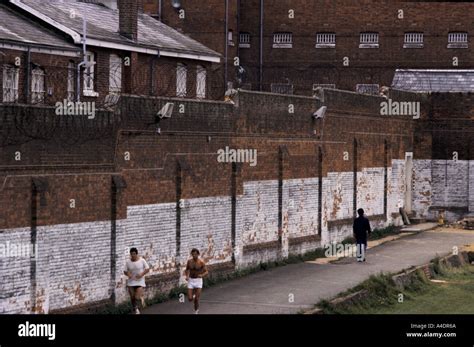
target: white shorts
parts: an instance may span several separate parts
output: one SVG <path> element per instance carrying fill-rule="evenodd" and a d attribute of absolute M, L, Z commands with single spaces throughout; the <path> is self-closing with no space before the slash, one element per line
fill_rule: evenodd
<path fill-rule="evenodd" d="M 188 289 L 202 289 L 203 285 L 203 279 L 201 278 L 189 278 L 188 283 Z"/>

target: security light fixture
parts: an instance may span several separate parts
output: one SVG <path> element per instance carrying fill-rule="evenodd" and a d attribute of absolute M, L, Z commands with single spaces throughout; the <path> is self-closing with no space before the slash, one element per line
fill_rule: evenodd
<path fill-rule="evenodd" d="M 174 103 L 167 102 L 158 113 L 157 115 L 160 119 L 165 118 L 171 118 L 173 111 L 174 107 Z"/>
<path fill-rule="evenodd" d="M 181 0 L 172 0 L 171 3 L 172 7 L 177 10 L 178 10 L 182 7 Z"/>
<path fill-rule="evenodd" d="M 314 115 L 312 115 L 314 119 L 320 119 L 324 118 L 325 115 L 327 110 L 327 106 L 321 106 L 317 111 L 312 114 Z"/>

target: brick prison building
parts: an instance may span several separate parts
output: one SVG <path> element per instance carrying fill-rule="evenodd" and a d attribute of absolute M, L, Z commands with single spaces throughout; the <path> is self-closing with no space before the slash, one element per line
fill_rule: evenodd
<path fill-rule="evenodd" d="M 71 97 L 75 98 L 74 90 L 67 87 L 68 75 L 61 76 L 63 81 L 66 82 L 63 86 L 59 84 L 52 78 L 51 74 L 56 68 L 66 73 L 68 65 L 76 59 L 79 60 L 81 51 L 78 47 L 43 27 L 39 26 L 33 21 L 21 15 L 4 5 L 0 3 L 0 16 L 3 29 L 0 33 L 0 45 L 1 49 L 0 58 L 2 73 L 0 77 L 2 89 L 1 97 L 2 103 L 38 103 L 54 95 L 59 101 L 68 98 L 68 92 L 72 93 Z M 48 72 L 43 68 L 48 65 Z M 75 73 L 74 68 L 71 73 Z M 73 88 L 75 83 L 71 84 Z"/>
<path fill-rule="evenodd" d="M 152 96 L 164 95 L 193 98 L 223 98 L 223 83 L 214 67 L 220 60 L 220 55 L 207 47 L 140 12 L 137 1 L 122 0 L 118 3 L 122 8 L 121 12 L 96 2 L 24 1 L 14 3 L 2 2 L 2 23 L 9 29 L 0 33 L 0 39 L 5 49 L 0 59 L 3 70 L 1 82 L 5 93 L 3 102 L 51 104 L 64 100 L 73 101 L 77 100 L 94 102 L 102 106 L 113 104 L 121 93 L 142 94 Z M 86 47 L 82 46 L 84 27 L 83 16 L 86 20 Z M 85 60 L 88 65 L 79 64 Z M 25 24 L 25 33 L 21 31 Z"/>
<path fill-rule="evenodd" d="M 145 10 L 153 14 L 164 22 L 201 41 L 227 58 L 228 70 L 228 80 L 234 82 L 234 86 L 249 89 L 294 94 L 311 95 L 318 86 L 377 94 L 381 86 L 391 86 L 397 69 L 474 69 L 474 58 L 471 39 L 474 29 L 472 18 L 474 4 L 467 2 L 444 2 L 388 0 L 364 0 L 360 1 L 338 0 L 244 0 L 213 1 L 183 0 L 177 1 L 151 0 L 145 2 Z M 239 68 L 234 66 L 234 57 L 239 57 Z M 184 11 L 185 17 L 180 19 L 180 10 Z M 181 4 L 174 10 L 171 4 Z"/>
<path fill-rule="evenodd" d="M 183 271 L 191 248 L 198 248 L 215 276 L 318 249 L 350 236 L 356 209 L 363 206 L 374 227 L 401 225 L 400 206 L 417 219 L 436 219 L 441 211 L 450 222 L 474 212 L 474 105 L 469 73 L 432 70 L 416 71 L 414 66 L 398 71 L 398 79 L 409 91 L 388 89 L 383 97 L 340 90 L 319 88 L 315 96 L 290 95 L 244 90 L 232 94 L 230 102 L 195 97 L 194 91 L 177 96 L 177 83 L 154 71 L 163 62 L 172 76 L 178 77 L 178 64 L 209 66 L 206 71 L 220 73 L 226 53 L 207 40 L 208 48 L 173 29 L 144 14 L 137 14 L 138 41 L 121 27 L 130 14 L 123 4 L 105 1 L 108 8 L 95 3 L 46 1 L 40 4 L 27 0 L 1 3 L 0 13 L 4 30 L 0 30 L 0 55 L 9 67 L 1 74 L 10 82 L 1 84 L 7 97 L 0 102 L 0 313 L 23 313 L 88 312 L 127 301 L 123 268 L 130 248 L 135 246 L 151 265 L 146 294 L 150 298 L 183 284 Z M 90 13 L 88 50 L 94 53 L 95 69 L 81 76 L 80 100 L 96 100 L 111 94 L 110 62 L 112 53 L 122 58 L 121 90 L 112 106 L 102 104 L 93 120 L 80 115 L 58 114 L 50 102 L 32 102 L 27 90 L 34 76 L 20 71 L 18 78 L 18 99 L 11 101 L 12 72 L 17 53 L 25 70 L 82 60 L 80 38 L 82 21 L 73 16 L 85 9 Z M 69 76 L 63 73 L 49 96 L 48 79 L 58 69 L 45 69 L 45 98 L 65 98 Z M 381 114 L 381 104 L 387 101 L 419 105 L 420 114 Z M 219 160 L 218 152 L 227 149 L 256 152 L 256 166 L 244 158 Z M 165 119 L 156 116 L 167 104 L 175 106 Z M 82 88 L 91 75 L 95 76 L 93 89 Z M 209 31 L 218 21 L 209 11 Z M 31 254 L 24 253 L 24 246 L 32 247 Z M 31 94 L 42 90 L 35 84 Z M 40 53 L 49 61 L 39 61 Z M 155 29 L 146 32 L 148 23 Z M 124 63 L 129 56 L 132 66 Z"/>

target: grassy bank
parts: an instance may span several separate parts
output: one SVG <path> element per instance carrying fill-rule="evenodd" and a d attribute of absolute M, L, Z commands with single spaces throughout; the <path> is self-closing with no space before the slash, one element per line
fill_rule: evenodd
<path fill-rule="evenodd" d="M 435 279 L 443 282 L 430 283 L 422 292 L 414 292 L 410 298 L 403 304 L 398 304 L 387 307 L 374 307 L 365 313 L 392 314 L 472 314 L 474 311 L 474 267 L 467 266 L 463 268 L 454 270 Z"/>
<path fill-rule="evenodd" d="M 474 310 L 474 266 L 468 265 L 458 268 L 446 268 L 437 264 L 435 268 L 436 274 L 432 280 L 428 280 L 420 270 L 412 284 L 402 291 L 398 290 L 392 280 L 392 275 L 384 274 L 373 276 L 359 285 L 338 296 L 343 296 L 363 290 L 369 291 L 366 297 L 356 303 L 339 307 L 335 307 L 325 300 L 316 305 L 327 314 L 472 314 Z M 403 294 L 403 300 L 400 300 L 400 294 Z"/>

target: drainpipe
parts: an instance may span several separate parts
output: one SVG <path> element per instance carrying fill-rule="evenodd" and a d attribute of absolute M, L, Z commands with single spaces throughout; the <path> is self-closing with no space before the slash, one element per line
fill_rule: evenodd
<path fill-rule="evenodd" d="M 155 77 L 154 79 L 156 68 L 156 63 L 159 58 L 159 55 L 155 55 L 157 56 L 152 56 L 150 63 L 150 95 L 153 96 L 158 92 L 158 86 L 156 82 L 155 81 Z"/>
<path fill-rule="evenodd" d="M 228 24 L 228 4 L 229 6 L 228 0 L 226 0 L 225 3 L 225 74 L 224 72 L 225 78 L 225 90 L 223 91 L 227 91 L 228 79 L 228 43 L 229 45 L 228 38 L 229 27 Z"/>
<path fill-rule="evenodd" d="M 28 46 L 27 57 L 27 62 L 26 81 L 25 93 L 26 97 L 26 103 L 29 103 L 30 97 L 30 84 L 31 64 L 31 48 L 32 47 Z"/>
<path fill-rule="evenodd" d="M 262 91 L 263 89 L 263 32 L 264 34 L 263 29 L 264 4 L 264 0 L 260 0 L 260 47 L 259 68 L 259 90 Z"/>
<path fill-rule="evenodd" d="M 76 98 L 79 103 L 80 99 L 80 89 L 81 91 L 80 85 L 81 75 L 80 70 L 81 72 L 81 67 L 87 64 L 86 57 L 87 47 L 86 49 L 87 29 L 87 22 L 84 16 L 83 19 L 83 61 L 77 65 L 77 83 Z"/>
<path fill-rule="evenodd" d="M 158 7 L 158 12 L 159 10 L 158 16 L 158 20 L 161 21 L 162 21 L 162 0 L 159 0 Z"/>
<path fill-rule="evenodd" d="M 240 35 L 240 30 L 241 12 L 241 0 L 237 0 L 237 21 L 236 38 L 235 43 L 236 41 L 237 49 L 237 55 L 239 59 L 240 64 L 241 66 L 240 57 L 240 49 L 239 45 Z"/>

